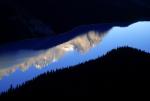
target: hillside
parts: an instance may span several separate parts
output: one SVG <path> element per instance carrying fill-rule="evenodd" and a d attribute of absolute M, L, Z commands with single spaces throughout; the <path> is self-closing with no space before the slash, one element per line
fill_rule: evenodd
<path fill-rule="evenodd" d="M 56 35 L 59 33 L 65 32 L 70 30 L 80 25 L 91 24 L 119 22 L 133 22 L 141 20 L 150 20 L 150 15 L 149 13 L 150 9 L 149 4 L 150 6 L 150 1 L 148 0 L 70 0 L 42 0 L 44 1 L 38 0 L 1 0 L 0 3 L 0 10 L 1 14 L 0 19 L 0 27 L 1 25 L 0 32 L 0 43 L 4 43 L 24 39 L 41 37 L 50 36 L 54 34 Z"/>
<path fill-rule="evenodd" d="M 43 96 L 41 95 L 47 96 L 51 96 L 55 95 L 60 96 L 64 95 L 66 96 L 71 95 L 75 96 L 80 95 L 99 95 L 106 92 L 110 90 L 122 90 L 145 89 L 149 88 L 150 74 L 149 75 L 150 69 L 149 70 L 150 62 L 150 54 L 139 50 L 127 47 L 125 47 L 121 48 L 115 49 L 100 58 L 72 67 L 60 70 L 49 72 L 41 75 L 37 77 L 30 81 L 29 81 L 15 89 L 11 88 L 8 92 L 2 94 L 2 96 Z"/>

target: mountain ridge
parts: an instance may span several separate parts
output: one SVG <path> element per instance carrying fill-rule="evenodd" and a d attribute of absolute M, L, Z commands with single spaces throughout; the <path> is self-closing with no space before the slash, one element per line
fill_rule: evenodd
<path fill-rule="evenodd" d="M 24 84 L 14 89 L 10 88 L 8 92 L 3 93 L 1 96 L 14 96 L 18 95 L 23 96 L 38 96 L 36 95 L 44 96 L 48 95 L 49 96 L 62 96 L 62 95 L 66 96 L 71 95 L 71 96 L 84 95 L 99 95 L 103 92 L 110 90 L 115 90 L 124 89 L 128 90 L 135 89 L 139 88 L 137 89 L 149 88 L 150 75 L 149 74 L 150 69 L 148 68 L 150 65 L 150 54 L 143 51 L 128 47 L 120 47 L 122 48 L 114 49 L 109 52 L 104 56 L 96 60 L 94 60 L 74 66 L 74 68 L 67 68 L 54 71 L 50 72 L 48 72 L 37 77 L 32 80 L 28 81 Z"/>
<path fill-rule="evenodd" d="M 72 1 L 66 0 L 46 0 L 42 1 L 38 0 L 3 0 L 1 1 L 0 2 L 0 11 L 2 16 L 0 18 L 0 25 L 2 26 L 0 29 L 1 41 L 0 43 L 5 43 L 9 41 L 22 40 L 22 39 L 33 38 L 49 36 L 49 33 L 51 37 L 51 32 L 56 35 L 57 35 L 73 28 L 80 25 L 89 24 L 103 23 L 108 22 L 108 23 L 113 22 L 130 22 L 141 20 L 150 20 L 150 14 L 148 13 L 150 10 L 150 6 L 149 8 L 150 2 L 147 0 L 123 0 L 125 1 L 119 0 L 91 0 L 93 1 L 77 0 Z M 43 30 L 37 30 L 32 26 L 40 25 L 41 22 L 42 23 L 41 28 Z M 32 24 L 30 22 L 31 19 L 35 20 L 40 23 Z M 9 34 L 11 38 L 8 37 Z M 39 26 L 38 29 L 40 28 Z"/>

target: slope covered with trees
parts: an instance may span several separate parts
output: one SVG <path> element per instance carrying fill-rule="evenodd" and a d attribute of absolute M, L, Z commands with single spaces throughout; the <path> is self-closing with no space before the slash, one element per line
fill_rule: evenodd
<path fill-rule="evenodd" d="M 149 88 L 150 74 L 150 54 L 139 50 L 127 47 L 123 47 L 121 48 L 115 49 L 103 56 L 95 60 L 80 64 L 73 67 L 67 68 L 60 70 L 49 72 L 41 75 L 37 77 L 32 80 L 28 81 L 24 84 L 14 89 L 12 88 L 7 92 L 2 94 L 1 96 L 39 96 L 44 95 L 53 96 L 53 95 L 57 96 L 66 95 L 64 96 L 73 95 L 73 96 L 80 95 L 99 95 L 102 93 L 109 92 L 109 90 L 114 90 L 112 91 L 120 90 L 145 89 Z"/>

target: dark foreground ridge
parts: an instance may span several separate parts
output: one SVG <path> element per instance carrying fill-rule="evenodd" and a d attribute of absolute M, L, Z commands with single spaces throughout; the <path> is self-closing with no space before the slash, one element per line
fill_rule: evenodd
<path fill-rule="evenodd" d="M 102 94 L 100 92 L 104 93 L 104 91 L 106 92 L 109 90 L 113 89 L 117 90 L 132 89 L 149 88 L 150 82 L 149 84 L 150 78 L 150 54 L 139 50 L 127 47 L 125 47 L 121 48 L 115 49 L 110 52 L 104 56 L 98 59 L 87 62 L 76 66 L 60 70 L 58 70 L 55 72 L 50 72 L 43 74 L 32 80 L 27 82 L 21 86 L 15 89 L 11 88 L 8 92 L 2 94 L 2 96 L 35 96 L 48 95 L 50 96 L 55 95 L 59 96 L 60 95 L 98 95 Z"/>

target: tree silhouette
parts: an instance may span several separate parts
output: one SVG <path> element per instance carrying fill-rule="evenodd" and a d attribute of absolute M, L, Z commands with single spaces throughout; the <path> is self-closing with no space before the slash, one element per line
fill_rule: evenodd
<path fill-rule="evenodd" d="M 105 55 L 95 60 L 92 60 L 72 67 L 61 69 L 54 71 L 45 73 L 41 75 L 40 75 L 32 80 L 28 81 L 24 84 L 21 85 L 14 89 L 11 87 L 8 91 L 1 94 L 1 96 L 33 96 L 39 96 L 44 95 L 51 96 L 56 95 L 54 96 L 62 95 L 66 96 L 71 95 L 101 95 L 101 93 L 105 93 L 109 90 L 120 90 L 118 89 L 125 90 L 130 89 L 145 88 L 145 89 L 149 88 L 150 74 L 149 75 L 150 70 L 149 65 L 150 67 L 150 54 L 139 50 L 127 47 L 121 47 L 123 48 L 114 49 L 110 52 L 109 52 Z"/>

